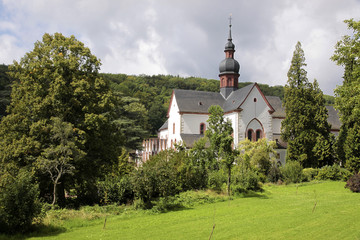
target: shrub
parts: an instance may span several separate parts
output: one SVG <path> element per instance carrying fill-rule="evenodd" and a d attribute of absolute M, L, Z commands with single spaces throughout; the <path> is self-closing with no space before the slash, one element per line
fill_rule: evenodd
<path fill-rule="evenodd" d="M 22 232 L 28 231 L 31 226 L 33 219 L 39 215 L 41 211 L 41 205 L 38 199 L 39 192 L 38 185 L 33 182 L 31 174 L 26 171 L 21 170 L 15 178 L 9 175 L 2 175 L 0 181 L 0 231 L 9 233 Z"/>
<path fill-rule="evenodd" d="M 170 196 L 168 197 L 164 197 L 160 198 L 155 201 L 152 202 L 153 206 L 152 211 L 158 213 L 156 212 L 161 212 L 161 213 L 169 211 L 183 208 L 182 204 L 178 202 L 178 199 L 174 196 Z"/>
<path fill-rule="evenodd" d="M 310 181 L 314 180 L 317 175 L 318 175 L 319 169 L 309 168 L 305 168 L 305 170 L 304 168 L 302 172 L 303 174 L 303 178 L 304 176 L 303 180 L 306 181 Z"/>
<path fill-rule="evenodd" d="M 134 197 L 134 193 L 132 189 L 132 185 L 130 181 L 129 175 L 125 174 L 127 175 L 121 176 L 108 176 L 105 180 L 98 183 L 98 191 L 100 199 L 103 204 L 114 204 L 112 203 L 121 204 L 125 204 L 130 202 L 133 201 Z"/>
<path fill-rule="evenodd" d="M 303 169 L 300 163 L 296 161 L 287 161 L 285 165 L 285 166 L 280 167 L 280 170 L 283 177 L 283 179 L 285 182 L 286 183 L 297 183 L 301 182 L 303 178 L 302 171 Z"/>
<path fill-rule="evenodd" d="M 170 210 L 174 210 L 182 208 L 189 208 L 198 205 L 217 202 L 224 201 L 228 199 L 226 195 L 220 195 L 214 192 L 208 191 L 185 191 L 187 192 L 182 192 L 174 196 L 164 198 L 160 198 L 153 202 L 154 208 L 153 206 L 152 211 L 157 212 L 165 212 Z"/>
<path fill-rule="evenodd" d="M 328 165 L 323 167 L 319 170 L 318 176 L 317 174 L 316 179 L 321 180 L 347 180 L 351 175 L 351 174 L 347 169 L 343 168 L 342 169 L 339 165 L 335 165 L 329 166 Z"/>
<path fill-rule="evenodd" d="M 244 170 L 237 171 L 233 176 L 233 181 L 232 192 L 235 193 L 245 193 L 249 191 L 260 191 L 262 190 L 260 182 L 260 179 L 258 175 L 254 170 L 250 169 L 242 169 Z"/>
<path fill-rule="evenodd" d="M 356 192 L 360 193 L 360 173 L 354 175 L 349 178 L 345 187 L 350 189 L 352 192 Z"/>
<path fill-rule="evenodd" d="M 267 176 L 268 181 L 273 183 L 277 183 L 281 177 L 281 172 L 279 166 L 277 165 L 279 164 L 273 163 L 270 168 Z"/>
<path fill-rule="evenodd" d="M 143 201 L 145 208 L 152 208 L 153 206 L 152 202 L 156 199 L 160 197 L 166 197 L 173 196 L 181 191 L 181 184 L 179 183 L 178 174 L 175 163 L 171 159 L 172 151 L 163 151 L 146 162 L 138 169 L 133 173 L 132 177 L 132 181 L 133 189 L 137 197 Z"/>
<path fill-rule="evenodd" d="M 223 169 L 219 169 L 221 170 L 215 170 L 210 172 L 208 178 L 208 185 L 209 189 L 219 192 L 221 192 L 223 188 L 223 185 L 227 183 L 227 177 Z"/>

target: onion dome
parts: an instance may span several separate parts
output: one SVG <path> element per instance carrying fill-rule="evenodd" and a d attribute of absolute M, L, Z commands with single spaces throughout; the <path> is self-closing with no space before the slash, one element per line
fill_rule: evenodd
<path fill-rule="evenodd" d="M 238 74 L 240 69 L 240 64 L 235 59 L 231 58 L 226 58 L 220 62 L 219 67 L 220 74 L 229 73 L 234 73 Z"/>

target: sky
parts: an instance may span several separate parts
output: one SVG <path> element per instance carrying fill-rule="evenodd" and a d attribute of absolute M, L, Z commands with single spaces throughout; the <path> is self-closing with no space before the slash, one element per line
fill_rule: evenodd
<path fill-rule="evenodd" d="M 360 0 L 170 0 L 0 0 L 0 64 L 10 64 L 21 59 L 28 52 L 32 50 L 36 41 L 41 41 L 43 34 L 59 32 L 66 36 L 73 35 L 87 46 L 102 61 L 101 72 L 112 73 L 123 73 L 131 75 L 145 74 L 150 75 L 164 74 L 177 75 L 185 77 L 192 76 L 219 80 L 219 63 L 225 58 L 224 49 L 228 34 L 229 16 L 232 15 L 232 35 L 236 50 L 235 59 L 241 64 L 239 82 L 254 82 L 267 84 L 273 86 L 286 84 L 288 71 L 296 43 L 300 41 L 305 54 L 309 82 L 316 79 L 325 94 L 332 95 L 335 87 L 342 84 L 343 69 L 330 60 L 334 52 L 336 42 L 341 40 L 342 36 L 351 34 L 343 20 L 353 18 L 358 21 L 360 14 Z"/>

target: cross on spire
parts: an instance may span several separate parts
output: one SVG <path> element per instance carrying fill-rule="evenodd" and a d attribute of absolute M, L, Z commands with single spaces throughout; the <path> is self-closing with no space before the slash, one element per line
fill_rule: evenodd
<path fill-rule="evenodd" d="M 231 25 L 232 18 L 232 14 L 230 14 L 229 21 L 229 32 L 228 41 L 232 41 L 231 31 L 232 23 Z"/>

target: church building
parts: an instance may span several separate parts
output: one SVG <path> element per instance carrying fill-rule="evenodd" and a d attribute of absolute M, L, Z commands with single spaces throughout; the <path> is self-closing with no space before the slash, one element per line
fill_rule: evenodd
<path fill-rule="evenodd" d="M 238 84 L 240 65 L 234 58 L 235 46 L 232 41 L 231 28 L 230 22 L 228 40 L 225 46 L 225 59 L 219 63 L 220 92 L 209 92 L 189 90 L 181 90 L 177 89 L 173 90 L 167 114 L 168 119 L 159 130 L 158 138 L 144 140 L 143 147 L 142 160 L 145 161 L 151 156 L 162 150 L 173 148 L 175 144 L 183 143 L 186 147 L 191 148 L 195 141 L 203 137 L 208 125 L 207 121 L 209 116 L 208 108 L 213 105 L 217 105 L 221 106 L 224 112 L 224 117 L 230 119 L 233 130 L 234 146 L 238 146 L 239 142 L 247 138 L 252 141 L 256 141 L 261 138 L 276 141 L 277 145 L 278 161 L 285 164 L 286 144 L 280 140 L 281 128 L 281 123 L 285 116 L 285 112 L 280 98 L 276 96 L 265 96 L 260 89 L 257 83 L 254 83 L 242 88 L 238 89 Z M 339 118 L 336 111 L 330 106 L 328 106 L 328 120 L 332 126 L 332 132 L 338 133 L 340 126 Z"/>

